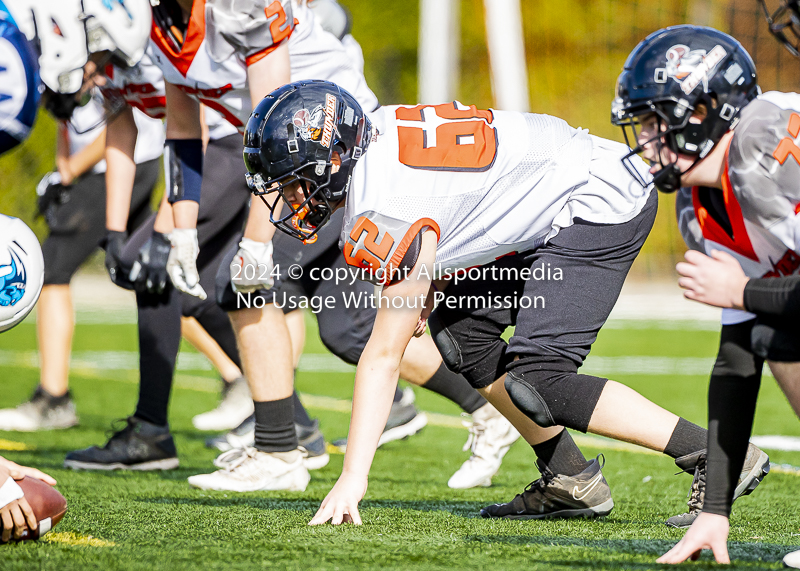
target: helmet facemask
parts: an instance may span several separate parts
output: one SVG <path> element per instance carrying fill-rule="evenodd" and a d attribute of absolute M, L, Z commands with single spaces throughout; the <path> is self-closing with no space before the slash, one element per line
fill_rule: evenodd
<path fill-rule="evenodd" d="M 282 176 L 266 182 L 259 173 L 246 173 L 247 183 L 253 194 L 260 197 L 270 210 L 270 220 L 281 231 L 308 244 L 316 241 L 318 232 L 328 221 L 336 205 L 329 200 L 324 189 L 330 182 L 333 164 L 330 160 L 303 164 Z M 304 199 L 300 204 L 294 202 L 285 194 L 286 188 L 298 184 L 303 193 Z M 267 197 L 274 192 L 274 199 L 270 202 Z"/>
<path fill-rule="evenodd" d="M 796 0 L 781 0 L 780 5 L 776 9 L 771 11 L 768 7 L 766 0 L 758 0 L 761 6 L 768 24 L 770 32 L 774 37 L 784 45 L 789 52 L 796 57 L 800 57 L 800 3 Z"/>

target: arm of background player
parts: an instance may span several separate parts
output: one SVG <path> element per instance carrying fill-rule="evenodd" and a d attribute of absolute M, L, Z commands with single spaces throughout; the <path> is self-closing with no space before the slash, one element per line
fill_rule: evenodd
<path fill-rule="evenodd" d="M 275 89 L 290 82 L 291 74 L 288 46 L 288 42 L 286 41 L 268 55 L 254 63 L 247 68 L 248 81 L 253 108 L 268 94 Z M 275 226 L 270 223 L 270 212 L 263 200 L 252 200 L 244 233 L 244 237 L 258 242 L 265 243 L 271 240 L 275 232 Z"/>
<path fill-rule="evenodd" d="M 165 81 L 167 126 L 166 135 L 166 140 L 202 140 L 202 129 L 200 119 L 199 103 L 174 85 Z M 192 200 L 179 200 L 173 204 L 174 224 L 176 228 L 196 228 L 199 207 L 199 203 Z"/>
<path fill-rule="evenodd" d="M 324 501 L 310 524 L 315 525 L 332 520 L 333 525 L 341 523 L 345 514 L 350 514 L 354 523 L 361 524 L 358 505 L 366 490 L 368 473 L 381 435 L 389 415 L 392 398 L 399 376 L 400 361 L 417 325 L 423 302 L 429 290 L 436 252 L 436 233 L 428 230 L 423 236 L 421 251 L 413 271 L 409 277 L 398 283 L 384 288 L 382 296 L 392 302 L 398 299 L 399 310 L 384 300 L 378 310 L 370 338 L 361 356 L 356 372 L 352 414 L 342 475 Z"/>
<path fill-rule="evenodd" d="M 104 158 L 106 133 L 106 128 L 103 128 L 95 140 L 73 155 L 69 155 L 69 147 L 67 137 L 67 128 L 63 123 L 59 123 L 59 128 L 57 150 L 57 167 L 61 178 L 62 184 L 66 186 L 70 185 L 78 178 L 89 171 Z"/>
<path fill-rule="evenodd" d="M 132 108 L 128 106 L 108 125 L 105 140 L 105 152 L 107 168 L 105 177 L 106 183 L 107 206 L 106 211 L 106 228 L 111 231 L 126 232 L 135 177 L 136 167 L 134 159 L 135 147 L 138 135 L 138 129 L 134 120 Z"/>

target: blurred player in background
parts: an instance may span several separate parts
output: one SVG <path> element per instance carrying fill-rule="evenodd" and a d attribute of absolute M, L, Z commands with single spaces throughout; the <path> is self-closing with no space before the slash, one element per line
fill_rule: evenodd
<path fill-rule="evenodd" d="M 800 131 L 800 95 L 774 92 L 759 95 L 753 60 L 735 39 L 714 29 L 691 26 L 677 26 L 653 33 L 635 48 L 625 64 L 612 110 L 612 121 L 632 133 L 625 136 L 650 163 L 656 186 L 664 192 L 678 191 L 679 222 L 687 245 L 711 255 L 713 259 L 691 251 L 678 269 L 689 299 L 710 300 L 697 263 L 710 264 L 725 277 L 732 277 L 727 268 L 740 265 L 740 274 L 755 278 L 774 278 L 796 274 L 800 266 L 800 248 L 796 241 L 796 206 L 800 199 L 800 152 L 793 139 Z M 743 299 L 724 304 L 719 352 L 711 375 L 708 400 L 709 432 L 705 477 L 694 486 L 689 506 L 701 511 L 682 541 L 657 561 L 677 564 L 710 547 L 719 563 L 729 563 L 726 544 L 732 500 L 739 493 L 737 476 L 752 454 L 748 447 L 764 360 L 768 360 L 778 382 L 799 411 L 797 379 L 800 371 L 792 361 L 800 361 L 800 330 L 784 316 L 760 309 L 758 316 L 745 310 Z M 734 279 L 727 287 L 731 288 L 743 281 Z M 775 309 L 774 296 L 766 305 Z M 769 288 L 769 279 L 758 281 Z"/>
<path fill-rule="evenodd" d="M 74 109 L 71 119 L 59 121 L 56 158 L 57 171 L 46 174 L 37 188 L 39 211 L 45 218 L 50 231 L 42 246 L 45 263 L 45 278 L 37 315 L 37 325 L 41 371 L 40 383 L 31 399 L 14 409 L 0 410 L 0 430 L 25 431 L 66 428 L 79 423 L 75 407 L 68 389 L 69 363 L 74 325 L 74 314 L 69 284 L 77 270 L 102 243 L 105 236 L 105 129 L 103 103 L 100 93 L 94 92 L 87 103 Z M 136 121 L 141 136 L 136 155 L 136 176 L 131 204 L 130 228 L 138 227 L 150 214 L 151 195 L 158 179 L 160 169 L 159 162 L 164 137 L 161 121 L 153 120 L 137 111 Z"/>

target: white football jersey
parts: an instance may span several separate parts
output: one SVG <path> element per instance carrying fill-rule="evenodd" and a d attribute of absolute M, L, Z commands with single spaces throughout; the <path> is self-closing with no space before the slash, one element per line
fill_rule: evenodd
<path fill-rule="evenodd" d="M 363 76 L 337 38 L 322 29 L 305 3 L 288 0 L 255 0 L 250 13 L 233 12 L 220 0 L 195 0 L 184 43 L 180 52 L 175 52 L 154 21 L 151 37 L 152 59 L 162 71 L 165 79 L 205 105 L 212 112 L 207 114 L 206 122 L 209 126 L 211 138 L 220 138 L 237 132 L 242 133 L 252 107 L 247 81 L 247 67 L 270 53 L 284 41 L 288 41 L 292 81 L 307 79 L 323 79 L 335 82 L 351 92 L 365 109 L 372 110 L 378 107 L 377 99 L 367 86 Z"/>
<path fill-rule="evenodd" d="M 371 116 L 378 133 L 356 166 L 348 190 L 341 244 L 348 265 L 372 269 L 378 282 L 394 272 L 423 228 L 433 229 L 438 237 L 436 263 L 444 270 L 462 269 L 489 263 L 502 256 L 539 247 L 578 217 L 594 222 L 609 223 L 631 220 L 641 210 L 650 191 L 634 183 L 619 161 L 627 149 L 622 145 L 595 138 L 553 116 L 478 109 L 455 102 L 450 104 L 384 107 Z M 600 176 L 593 173 L 592 163 L 596 149 L 605 165 Z"/>
<path fill-rule="evenodd" d="M 686 206 L 681 213 L 681 230 L 687 243 L 702 247 L 709 256 L 713 250 L 723 251 L 735 257 L 747 276 L 755 278 L 800 275 L 800 135 L 800 94 L 767 92 L 744 107 L 727 151 L 722 179 L 722 190 L 698 187 L 691 189 L 691 214 Z M 722 324 L 739 323 L 755 317 L 752 313 L 730 309 L 723 309 Z M 683 197 L 687 196 L 689 189 L 682 189 Z"/>

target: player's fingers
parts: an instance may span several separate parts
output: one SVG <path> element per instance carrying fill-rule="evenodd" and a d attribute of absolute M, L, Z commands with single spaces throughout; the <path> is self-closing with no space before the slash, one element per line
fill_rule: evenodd
<path fill-rule="evenodd" d="M 10 505 L 10 512 L 13 520 L 14 530 L 13 534 L 15 539 L 21 539 L 22 534 L 26 527 L 26 521 L 25 516 L 20 508 L 20 504 L 21 500 L 19 500 Z"/>
<path fill-rule="evenodd" d="M 698 270 L 697 266 L 690 263 L 684 262 L 680 262 L 676 264 L 676 270 L 681 276 L 690 277 L 695 276 Z"/>
<path fill-rule="evenodd" d="M 700 288 L 698 282 L 693 278 L 686 277 L 678 278 L 678 285 L 682 288 L 686 290 L 690 290 L 699 293 Z"/>
<path fill-rule="evenodd" d="M 21 510 L 26 522 L 29 529 L 34 530 L 38 528 L 38 523 L 32 509 L 24 497 L 19 500 L 19 506 Z"/>
<path fill-rule="evenodd" d="M 7 542 L 10 540 L 12 531 L 14 526 L 12 517 L 8 508 L 4 508 L 4 509 L 0 511 L 0 518 L 2 521 L 2 525 L 3 529 L 2 534 L 2 541 Z"/>
<path fill-rule="evenodd" d="M 717 250 L 713 250 L 710 256 L 719 261 L 724 262 L 734 262 L 738 264 L 735 258 L 726 252 L 721 251 Z"/>
<path fill-rule="evenodd" d="M 331 519 L 331 523 L 334 525 L 339 525 L 343 522 L 344 516 L 344 510 L 343 506 L 337 505 L 334 509 L 332 518 Z"/>
<path fill-rule="evenodd" d="M 47 474 L 37 469 L 33 468 L 25 468 L 24 475 L 35 478 L 44 482 L 52 486 L 56 486 L 57 482 L 54 478 Z"/>
<path fill-rule="evenodd" d="M 351 517 L 352 521 L 355 525 L 362 525 L 362 522 L 360 514 L 357 506 L 354 506 L 354 507 L 350 509 L 349 513 Z"/>
<path fill-rule="evenodd" d="M 714 555 L 716 562 L 720 564 L 729 564 L 730 562 L 726 541 L 723 540 L 719 541 L 715 541 L 711 546 L 712 552 Z"/>
<path fill-rule="evenodd" d="M 309 525 L 319 525 L 327 523 L 331 518 L 332 515 L 329 510 L 327 506 L 323 505 L 318 510 L 315 515 L 309 523 Z"/>
<path fill-rule="evenodd" d="M 665 554 L 658 558 L 656 562 L 660 564 L 672 564 L 679 563 L 683 560 L 677 559 L 677 553 L 679 552 L 681 543 L 680 542 L 677 544 Z"/>
<path fill-rule="evenodd" d="M 701 263 L 709 257 L 704 254 L 695 250 L 688 250 L 685 254 L 684 258 L 691 264 L 695 265 Z"/>

